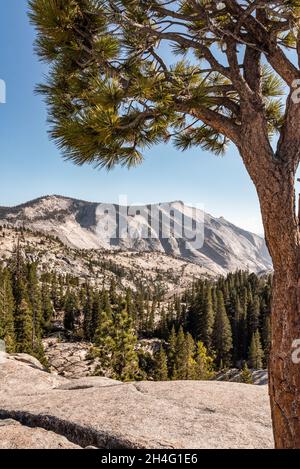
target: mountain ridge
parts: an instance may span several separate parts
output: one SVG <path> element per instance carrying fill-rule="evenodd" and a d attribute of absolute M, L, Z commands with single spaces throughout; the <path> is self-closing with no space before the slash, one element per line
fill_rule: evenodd
<path fill-rule="evenodd" d="M 90 249 L 144 252 L 159 252 L 185 259 L 202 266 L 218 275 L 239 269 L 248 270 L 258 273 L 272 269 L 271 260 L 263 238 L 236 226 L 222 217 L 216 218 L 202 210 L 186 206 L 180 201 L 128 207 L 116 204 L 106 204 L 82 200 L 56 194 L 43 196 L 12 207 L 0 206 L 0 225 L 8 224 L 14 227 L 24 227 L 56 236 L 65 244 L 76 249 Z M 193 244 L 192 237 L 195 233 L 202 243 L 200 246 Z M 180 226 L 180 220 L 187 221 L 188 231 Z M 121 230 L 122 224 L 126 223 L 125 235 Z M 182 228 L 182 237 L 177 235 Z M 169 234 L 166 238 L 165 231 Z M 153 211 L 149 212 L 149 206 Z"/>

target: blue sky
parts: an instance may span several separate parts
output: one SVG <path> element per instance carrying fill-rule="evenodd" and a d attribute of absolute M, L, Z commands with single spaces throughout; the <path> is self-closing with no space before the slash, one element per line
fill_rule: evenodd
<path fill-rule="evenodd" d="M 0 39 L 1 43 L 0 66 L 0 78 L 6 82 L 7 92 L 7 103 L 0 106 L 0 205 L 14 205 L 47 194 L 59 194 L 91 201 L 118 202 L 119 194 L 127 194 L 129 203 L 150 203 L 162 201 L 181 200 L 189 204 L 203 204 L 206 211 L 215 216 L 223 216 L 235 224 L 258 233 L 262 233 L 260 212 L 255 190 L 233 145 L 225 157 L 217 157 L 198 149 L 183 153 L 168 145 L 154 147 L 146 153 L 144 165 L 130 170 L 118 168 L 109 173 L 104 170 L 96 170 L 91 167 L 76 167 L 72 163 L 64 161 L 54 143 L 48 140 L 45 107 L 40 97 L 33 94 L 35 85 L 42 80 L 47 68 L 38 61 L 33 52 L 34 30 L 29 24 L 26 14 L 27 0 L 0 0 Z"/>

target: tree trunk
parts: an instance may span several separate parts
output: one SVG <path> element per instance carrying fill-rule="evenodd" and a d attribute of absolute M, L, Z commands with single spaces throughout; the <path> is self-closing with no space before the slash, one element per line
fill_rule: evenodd
<path fill-rule="evenodd" d="M 296 269 L 289 268 L 287 273 L 276 271 L 274 275 L 272 309 L 272 343 L 269 367 L 269 390 L 271 402 L 272 415 L 275 443 L 276 448 L 280 448 L 291 449 L 300 448 L 300 364 L 293 363 L 292 357 L 294 340 L 299 339 L 300 335 L 299 294 L 299 290 L 298 281 L 299 275 Z"/>
<path fill-rule="evenodd" d="M 269 367 L 269 387 L 275 444 L 276 448 L 290 449 L 295 448 L 300 448 L 300 364 L 293 362 L 293 342 L 300 339 L 300 299 L 299 236 L 299 221 L 296 215 L 294 182 L 295 178 L 295 170 L 289 162 L 292 158 L 279 159 L 269 159 L 266 155 L 261 157 L 259 166 L 253 160 L 248 162 L 251 176 L 256 186 L 260 202 L 267 244 L 273 261 L 274 271 L 272 302 L 272 340 Z"/>
<path fill-rule="evenodd" d="M 285 449 L 300 448 L 300 363 L 295 363 L 293 359 L 293 343 L 300 338 L 300 246 L 299 221 L 296 212 L 295 189 L 295 176 L 299 159 L 299 149 L 291 142 L 283 147 L 281 154 L 275 154 L 269 142 L 265 121 L 262 113 L 250 107 L 247 111 L 242 128 L 241 144 L 239 150 L 245 165 L 258 193 L 262 215 L 267 245 L 273 262 L 274 274 L 272 291 L 271 338 L 271 346 L 269 366 L 269 389 L 275 444 L 276 448 Z"/>

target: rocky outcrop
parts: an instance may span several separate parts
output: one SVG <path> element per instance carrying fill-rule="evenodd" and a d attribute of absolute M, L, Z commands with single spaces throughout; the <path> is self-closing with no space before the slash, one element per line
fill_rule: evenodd
<path fill-rule="evenodd" d="M 72 342 L 62 341 L 55 338 L 48 338 L 43 340 L 44 349 L 51 372 L 61 375 L 68 378 L 80 378 L 93 375 L 95 372 L 98 365 L 97 360 L 89 360 L 89 353 L 91 348 L 91 344 L 84 342 Z"/>
<path fill-rule="evenodd" d="M 65 340 L 55 337 L 48 337 L 43 340 L 43 344 L 49 368 L 52 373 L 67 377 L 65 378 L 77 379 L 96 375 L 100 367 L 100 361 L 96 358 L 90 358 L 90 355 L 92 344 L 87 342 L 82 341 L 78 342 Z M 152 355 L 160 350 L 161 340 L 157 339 L 143 339 L 138 341 L 136 349 L 141 350 L 145 353 Z M 109 372 L 106 373 L 109 377 Z"/>
<path fill-rule="evenodd" d="M 218 381 L 239 382 L 237 383 L 242 382 L 242 371 L 239 369 L 228 369 L 230 370 L 220 372 L 213 378 Z M 254 370 L 249 370 L 252 376 L 253 384 L 256 385 L 267 385 L 268 383 L 268 374 L 267 370 L 256 370 L 252 369 Z"/>
<path fill-rule="evenodd" d="M 45 430 L 41 428 L 30 428 L 22 425 L 18 422 L 11 419 L 0 421 L 0 449 L 29 449 L 33 448 L 38 449 L 50 449 L 54 448 L 61 449 L 81 449 L 78 445 L 73 444 L 64 437 L 53 432 Z"/>
<path fill-rule="evenodd" d="M 57 441 L 53 440 L 52 447 L 61 447 L 63 437 L 71 443 L 81 447 L 116 448 L 273 448 L 273 443 L 267 387 L 221 382 L 163 382 L 121 383 L 103 378 L 84 378 L 77 380 L 71 380 L 44 372 L 37 364 L 25 360 L 19 361 L 18 356 L 10 357 L 8 355 L 0 367 L 0 420 L 14 419 L 27 428 L 26 433 L 43 429 L 50 435 L 48 440 L 49 444 L 53 433 L 60 437 Z M 13 425 L 9 432 L 13 442 L 15 430 L 18 435 L 20 427 Z M 32 448 L 38 446 L 32 438 Z M 0 447 L 4 444 L 0 434 Z"/>

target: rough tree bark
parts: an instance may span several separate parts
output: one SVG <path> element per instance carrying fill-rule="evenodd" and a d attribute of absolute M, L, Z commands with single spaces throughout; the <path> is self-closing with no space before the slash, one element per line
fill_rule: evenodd
<path fill-rule="evenodd" d="M 269 367 L 270 373 L 270 379 L 269 388 L 274 429 L 275 443 L 277 448 L 300 448 L 300 366 L 292 361 L 293 341 L 300 338 L 300 283 L 299 260 L 299 237 L 298 222 L 295 215 L 294 174 L 285 169 L 276 168 L 275 174 L 271 173 L 271 191 L 267 196 L 261 195 L 261 206 L 265 226 L 267 243 L 273 259 L 274 267 L 273 295 L 272 300 L 272 343 Z"/>
<path fill-rule="evenodd" d="M 275 154 L 268 141 L 263 123 L 257 114 L 252 119 L 252 125 L 246 126 L 243 133 L 243 145 L 239 148 L 245 164 L 256 187 L 260 203 L 267 244 L 273 261 L 274 271 L 272 303 L 272 340 L 269 367 L 269 388 L 275 443 L 276 448 L 291 449 L 300 448 L 300 365 L 292 362 L 293 341 L 300 338 L 300 267 L 299 256 L 300 248 L 299 221 L 296 215 L 295 196 L 295 179 L 296 167 L 295 149 L 292 144 L 284 154 Z"/>

